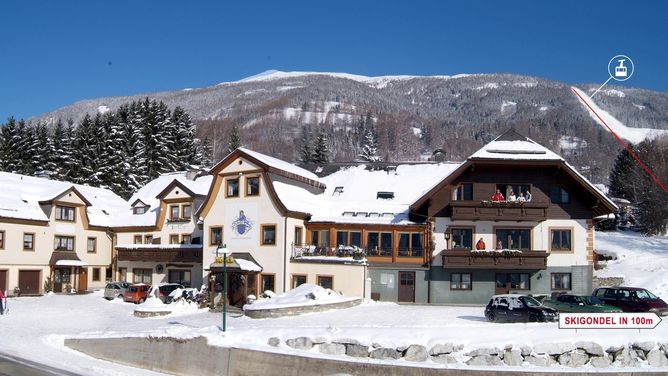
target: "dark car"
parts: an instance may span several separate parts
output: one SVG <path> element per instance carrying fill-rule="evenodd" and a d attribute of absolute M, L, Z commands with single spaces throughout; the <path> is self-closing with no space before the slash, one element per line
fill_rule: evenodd
<path fill-rule="evenodd" d="M 556 310 L 544 306 L 535 299 L 526 295 L 510 294 L 492 296 L 485 309 L 485 317 L 492 322 L 544 322 L 557 320 L 558 314 Z"/>
<path fill-rule="evenodd" d="M 668 316 L 668 304 L 647 290 L 642 288 L 615 286 L 611 287 L 602 287 L 595 289 L 592 295 L 599 298 L 606 304 L 618 307 L 625 312 L 654 312 L 660 316 Z"/>
<path fill-rule="evenodd" d="M 174 283 L 165 283 L 158 285 L 158 289 L 159 293 L 158 298 L 164 303 L 171 303 L 173 299 L 169 298 L 169 296 L 174 290 L 179 289 L 183 289 L 184 287 L 183 285 Z"/>
<path fill-rule="evenodd" d="M 560 312 L 571 313 L 599 313 L 622 312 L 620 308 L 605 304 L 598 298 L 594 296 L 583 296 L 567 294 L 563 294 L 558 296 L 554 299 L 543 301 L 542 304 L 550 308 L 555 309 Z"/>

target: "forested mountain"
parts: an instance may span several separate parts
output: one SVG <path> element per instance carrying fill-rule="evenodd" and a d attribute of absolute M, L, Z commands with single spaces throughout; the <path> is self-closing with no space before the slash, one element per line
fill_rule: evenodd
<path fill-rule="evenodd" d="M 378 159 L 388 161 L 425 160 L 435 149 L 443 149 L 450 160 L 461 160 L 508 128 L 512 127 L 564 156 L 585 175 L 597 183 L 606 183 L 619 146 L 608 132 L 595 122 L 567 84 L 533 77 L 502 74 L 483 74 L 427 77 L 406 76 L 368 77 L 343 74 L 272 71 L 235 82 L 222 83 L 211 87 L 149 94 L 149 98 L 164 102 L 169 107 L 180 106 L 193 117 L 198 138 L 211 140 L 214 160 L 220 159 L 227 153 L 233 128 L 244 146 L 290 161 L 302 160 L 303 145 L 307 143 L 314 148 L 318 140 L 327 144 L 329 161 L 344 161 L 368 159 L 365 142 L 372 130 Z M 607 86 L 592 99 L 601 108 L 628 127 L 668 129 L 668 94 L 643 90 Z M 51 125 L 71 119 L 78 123 L 85 115 L 118 109 L 121 105 L 148 96 L 143 95 L 85 100 L 32 119 L 36 123 L 43 120 Z M 600 85 L 577 85 L 586 93 L 590 94 Z"/>

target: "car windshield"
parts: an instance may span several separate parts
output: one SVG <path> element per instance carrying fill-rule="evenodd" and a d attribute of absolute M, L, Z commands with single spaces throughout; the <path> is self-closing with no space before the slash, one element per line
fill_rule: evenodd
<path fill-rule="evenodd" d="M 598 297 L 592 296 L 582 298 L 584 299 L 586 304 L 591 305 L 602 305 L 604 304 Z"/>
<path fill-rule="evenodd" d="M 518 298 L 528 307 L 534 307 L 542 305 L 535 299 L 531 297 L 526 296 Z"/>
<path fill-rule="evenodd" d="M 642 300 L 651 300 L 658 299 L 657 296 L 646 290 L 638 290 L 634 292 L 634 293 L 636 297 Z"/>

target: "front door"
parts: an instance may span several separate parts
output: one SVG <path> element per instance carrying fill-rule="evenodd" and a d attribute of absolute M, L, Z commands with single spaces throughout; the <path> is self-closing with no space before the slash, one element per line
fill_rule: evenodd
<path fill-rule="evenodd" d="M 510 284 L 508 280 L 507 275 L 506 273 L 497 273 L 495 277 L 496 283 L 495 293 L 496 295 L 503 294 L 508 294 L 510 291 Z"/>
<path fill-rule="evenodd" d="M 87 289 L 87 268 L 82 268 L 80 269 L 79 278 L 79 286 L 78 290 L 81 291 L 86 291 Z"/>
<path fill-rule="evenodd" d="M 415 302 L 415 272 L 401 271 L 399 273 L 399 279 L 398 302 Z"/>
<path fill-rule="evenodd" d="M 71 285 L 71 279 L 70 281 L 71 272 L 70 268 L 55 268 L 54 271 L 53 287 L 53 291 L 58 293 L 63 292 L 67 292 L 67 285 Z"/>
<path fill-rule="evenodd" d="M 0 291 L 2 291 L 6 296 L 7 294 L 7 270 L 0 270 Z"/>

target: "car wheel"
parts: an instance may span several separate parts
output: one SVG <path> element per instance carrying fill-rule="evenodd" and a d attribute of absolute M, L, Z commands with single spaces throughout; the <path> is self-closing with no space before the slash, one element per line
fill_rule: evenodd
<path fill-rule="evenodd" d="M 112 298 L 106 297 L 104 298 L 109 301 L 113 299 Z"/>
<path fill-rule="evenodd" d="M 488 312 L 486 316 L 487 320 L 491 322 L 495 322 L 496 320 L 496 318 L 494 312 Z"/>
<path fill-rule="evenodd" d="M 123 295 L 121 294 L 119 294 L 118 297 L 119 299 L 123 299 Z"/>
<path fill-rule="evenodd" d="M 138 302 L 137 304 L 141 304 L 146 300 L 143 298 L 141 298 Z"/>

